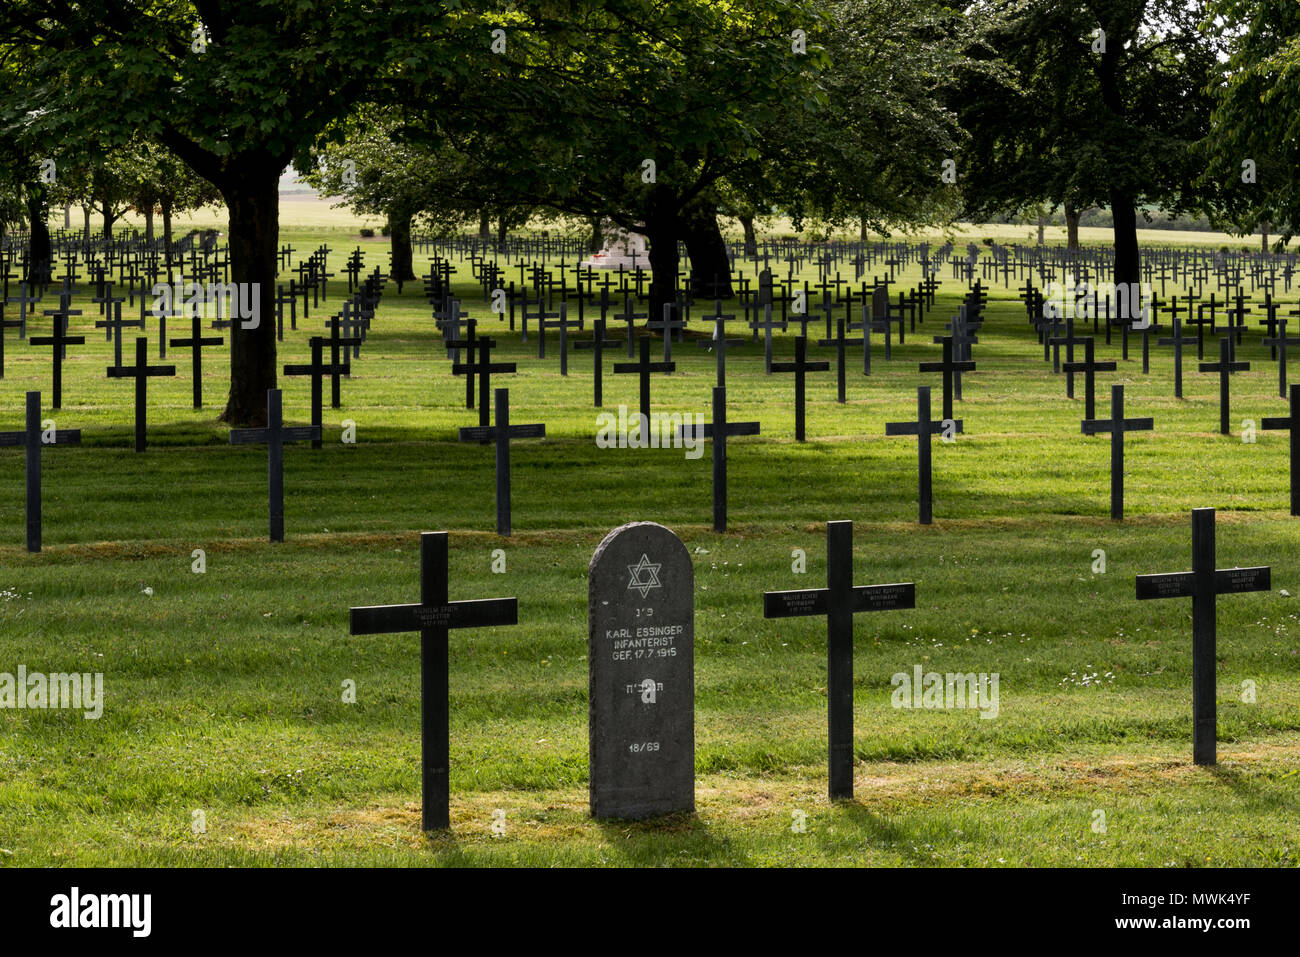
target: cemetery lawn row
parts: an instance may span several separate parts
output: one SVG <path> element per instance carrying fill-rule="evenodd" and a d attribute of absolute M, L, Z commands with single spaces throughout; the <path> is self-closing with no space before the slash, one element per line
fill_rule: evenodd
<path fill-rule="evenodd" d="M 1275 591 L 1219 603 L 1219 768 L 1191 766 L 1188 602 L 1134 602 L 1132 575 L 1187 564 L 1186 522 L 1147 522 L 1119 532 L 1094 521 L 938 527 L 921 536 L 900 525 L 857 528 L 856 582 L 916 580 L 917 610 L 876 614 L 856 622 L 857 802 L 832 808 L 825 801 L 825 625 L 814 619 L 762 620 L 762 591 L 824 582 L 824 529 L 800 524 L 739 537 L 684 530 L 696 567 L 698 821 L 678 820 L 658 842 L 647 825 L 597 824 L 587 819 L 586 566 L 600 535 L 554 532 L 505 543 L 506 573 L 490 571 L 495 535 L 452 536 L 451 598 L 518 595 L 520 624 L 451 635 L 452 834 L 423 848 L 418 826 L 419 664 L 416 635 L 348 637 L 348 605 L 410 601 L 418 593 L 416 537 L 407 534 L 299 536 L 282 547 L 232 539 L 208 549 L 206 574 L 193 574 L 188 551 L 142 543 L 62 548 L 33 558 L 7 550 L 0 620 L 0 661 L 40 672 L 103 671 L 105 711 L 97 722 L 73 712 L 0 710 L 0 859 L 12 864 L 739 863 L 1287 865 L 1300 863 L 1295 761 L 1300 754 L 1300 688 L 1295 603 L 1279 593 L 1300 590 L 1300 547 L 1282 519 L 1223 520 L 1219 532 L 1221 565 L 1273 562 Z M 922 671 L 1000 674 L 999 714 L 892 708 L 892 675 Z M 791 574 L 792 546 L 808 550 L 807 575 Z M 1090 572 L 1093 548 L 1108 549 L 1106 574 Z M 495 810 L 506 811 L 507 837 L 490 833 Z M 794 811 L 808 813 L 808 834 L 790 832 Z M 193 811 L 203 810 L 208 832 L 192 834 Z M 1241 702 L 1243 681 L 1255 682 L 1256 703 Z M 1107 833 L 1093 832 L 1094 811 L 1106 811 Z M 355 682 L 356 704 L 343 703 L 344 682 Z"/>

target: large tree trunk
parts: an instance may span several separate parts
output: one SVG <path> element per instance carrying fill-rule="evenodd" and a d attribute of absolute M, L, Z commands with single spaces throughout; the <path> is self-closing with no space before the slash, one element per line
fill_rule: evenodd
<path fill-rule="evenodd" d="M 593 254 L 600 252 L 604 247 L 603 219 L 599 216 L 589 217 L 589 224 L 591 228 L 591 237 L 589 243 L 589 252 Z"/>
<path fill-rule="evenodd" d="M 1066 201 L 1064 208 L 1067 236 L 1067 248 L 1076 251 L 1079 247 L 1079 224 L 1081 211 L 1077 209 L 1070 203 Z"/>
<path fill-rule="evenodd" d="M 663 305 L 676 302 L 677 274 L 679 268 L 678 239 L 680 226 L 678 212 L 677 198 L 667 186 L 658 183 L 654 188 L 647 214 L 645 235 L 648 242 L 648 257 L 652 274 L 649 290 L 648 316 L 656 320 L 663 318 Z"/>
<path fill-rule="evenodd" d="M 103 237 L 106 242 L 111 242 L 112 238 L 112 228 L 118 217 L 113 211 L 111 202 L 106 196 L 102 201 L 101 209 L 103 222 Z"/>
<path fill-rule="evenodd" d="M 738 217 L 743 229 L 744 241 L 744 255 L 750 257 L 755 257 L 757 254 L 757 243 L 756 234 L 754 226 L 754 217 L 751 215 L 743 215 Z"/>
<path fill-rule="evenodd" d="M 480 211 L 479 230 L 479 238 L 484 241 L 490 240 L 491 236 L 491 223 L 490 212 L 486 207 Z"/>
<path fill-rule="evenodd" d="M 1115 266 L 1113 280 L 1116 285 L 1140 282 L 1140 255 L 1137 234 L 1137 215 L 1133 198 L 1120 190 L 1112 190 L 1110 196 L 1113 225 Z"/>
<path fill-rule="evenodd" d="M 170 262 L 172 252 L 173 238 L 172 215 L 172 201 L 168 198 L 164 198 L 161 203 L 161 209 L 163 224 L 164 250 L 168 262 Z"/>
<path fill-rule="evenodd" d="M 404 282 L 416 279 L 413 269 L 413 254 L 411 236 L 412 213 L 404 209 L 394 209 L 388 213 L 388 223 L 390 235 L 390 247 L 392 263 L 390 276 L 397 282 L 399 294 Z"/>
<path fill-rule="evenodd" d="M 48 216 L 46 202 L 46 191 L 41 185 L 29 187 L 26 194 L 26 202 L 29 224 L 28 270 L 25 280 L 30 283 L 48 284 L 52 278 L 52 244 L 48 226 Z"/>
<path fill-rule="evenodd" d="M 145 239 L 151 243 L 155 237 L 154 222 L 154 206 L 152 202 L 144 208 L 145 222 Z"/>
<path fill-rule="evenodd" d="M 1266 220 L 1261 223 L 1261 251 L 1268 254 L 1269 248 L 1269 243 L 1270 223 Z"/>
<path fill-rule="evenodd" d="M 1041 246 L 1045 244 L 1045 233 L 1047 218 L 1046 213 L 1040 209 L 1037 219 L 1037 245 Z"/>
<path fill-rule="evenodd" d="M 239 175 L 233 175 L 220 187 L 229 213 L 229 241 L 231 280 L 237 284 L 255 284 L 252 299 L 256 305 L 259 321 L 255 328 L 244 328 L 245 323 L 236 318 L 230 326 L 232 347 L 230 393 L 221 419 L 232 425 L 265 426 L 267 391 L 276 387 L 275 288 L 278 265 L 278 181 L 282 164 L 263 164 L 242 163 Z"/>
<path fill-rule="evenodd" d="M 718 226 L 716 210 L 712 205 L 708 205 L 688 215 L 684 223 L 684 236 L 691 267 L 691 290 L 694 297 L 704 299 L 730 299 L 733 294 L 731 283 L 731 266 L 724 239 Z"/>
<path fill-rule="evenodd" d="M 83 246 L 88 250 L 91 240 L 91 226 L 92 208 L 88 199 L 82 206 L 83 220 Z"/>

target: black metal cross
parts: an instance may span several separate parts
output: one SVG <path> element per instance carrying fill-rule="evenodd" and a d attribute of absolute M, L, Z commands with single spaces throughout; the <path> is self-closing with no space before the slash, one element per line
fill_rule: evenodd
<path fill-rule="evenodd" d="M 39 297 L 28 297 L 28 285 L 25 281 L 19 284 L 19 296 L 6 298 L 6 305 L 19 305 L 19 320 L 21 324 L 19 332 L 20 340 L 26 340 L 26 323 L 29 311 L 34 314 L 34 310 L 29 310 L 29 306 L 33 307 L 39 303 Z"/>
<path fill-rule="evenodd" d="M 1124 419 L 1124 385 L 1112 385 L 1111 396 L 1111 417 L 1106 419 L 1086 419 L 1081 422 L 1082 434 L 1091 435 L 1110 432 L 1111 436 L 1111 518 L 1118 521 L 1124 518 L 1124 435 L 1128 431 L 1152 430 L 1154 426 L 1153 417 Z"/>
<path fill-rule="evenodd" d="M 496 421 L 495 426 L 462 427 L 459 431 L 460 441 L 496 442 L 496 485 L 497 533 L 507 537 L 511 535 L 511 486 L 510 441 L 517 438 L 545 438 L 545 424 L 511 425 L 509 419 L 508 389 L 496 389 L 494 394 Z"/>
<path fill-rule="evenodd" d="M 324 344 L 328 341 L 322 337 L 312 337 L 309 341 L 312 357 L 310 364 L 291 364 L 283 366 L 283 375 L 288 376 L 311 376 L 311 421 L 316 433 L 312 439 L 312 449 L 320 449 L 323 444 L 323 395 L 322 378 L 327 375 L 336 376 L 344 370 L 336 362 L 325 366 L 323 359 Z"/>
<path fill-rule="evenodd" d="M 632 305 L 632 295 L 629 291 L 624 293 L 624 312 L 612 316 L 615 320 L 627 322 L 628 328 L 626 340 L 628 359 L 635 356 L 636 341 L 634 326 L 636 319 L 646 319 L 649 314 L 635 312 Z"/>
<path fill-rule="evenodd" d="M 957 419 L 931 420 L 931 395 L 929 386 L 920 386 L 917 390 L 917 402 L 918 412 L 916 421 L 886 423 L 886 436 L 916 435 L 918 440 L 919 524 L 931 524 L 933 507 L 931 454 L 932 450 L 932 434 L 951 432 L 955 435 L 962 432 L 963 426 L 962 420 Z"/>
<path fill-rule="evenodd" d="M 751 327 L 757 336 L 759 330 L 764 331 L 765 353 L 765 374 L 771 374 L 773 357 L 773 342 L 772 333 L 774 329 L 778 328 L 782 331 L 787 330 L 787 323 L 784 319 L 780 320 L 774 320 L 772 312 L 772 303 L 769 301 L 761 305 L 764 312 L 764 319 L 760 322 L 756 315 Z"/>
<path fill-rule="evenodd" d="M 649 355 L 650 338 L 644 335 L 640 337 L 640 357 L 637 363 L 614 363 L 613 370 L 615 374 L 638 374 L 640 378 L 640 413 L 648 424 L 650 413 L 650 372 L 672 372 L 675 368 L 675 361 L 651 362 Z"/>
<path fill-rule="evenodd" d="M 0 432 L 0 447 L 22 446 L 26 453 L 26 547 L 29 552 L 39 552 L 42 546 L 41 469 L 41 452 L 43 444 L 79 445 L 81 440 L 81 430 L 63 430 L 51 429 L 47 438 L 41 427 L 41 400 L 39 391 L 28 391 L 26 395 L 26 411 L 25 427 L 24 431 Z"/>
<path fill-rule="evenodd" d="M 760 433 L 760 423 L 756 421 L 729 423 L 726 414 L 726 389 L 720 385 L 713 388 L 712 401 L 713 422 L 700 425 L 680 425 L 678 435 L 680 439 L 692 438 L 697 441 L 707 438 L 713 440 L 712 457 L 713 503 L 713 527 L 715 532 L 725 532 L 727 524 L 727 438 L 731 436 L 756 435 Z"/>
<path fill-rule="evenodd" d="M 21 331 L 24 325 L 23 321 L 19 319 L 7 320 L 3 318 L 3 306 L 0 306 L 0 379 L 4 378 L 5 354 L 5 337 L 7 328 L 17 328 Z"/>
<path fill-rule="evenodd" d="M 1117 365 L 1114 361 L 1099 362 L 1095 360 L 1095 349 L 1094 338 L 1090 336 L 1083 339 L 1085 350 L 1085 359 L 1081 362 L 1072 362 L 1068 361 L 1061 367 L 1068 373 L 1080 371 L 1085 373 L 1085 418 L 1090 419 L 1095 418 L 1095 376 L 1097 372 L 1110 371 L 1116 371 Z"/>
<path fill-rule="evenodd" d="M 1300 386 L 1293 384 L 1290 386 L 1289 407 L 1289 415 L 1284 417 L 1266 417 L 1262 419 L 1261 428 L 1265 430 L 1289 430 L 1290 470 L 1290 515 L 1300 516 Z"/>
<path fill-rule="evenodd" d="M 710 338 L 697 340 L 696 345 L 700 348 L 712 348 L 715 352 L 716 376 L 716 387 L 720 387 L 725 389 L 726 383 L 725 373 L 727 348 L 732 345 L 743 345 L 743 339 L 726 339 L 725 322 L 736 319 L 734 315 L 715 314 L 704 318 L 714 320 L 715 328 L 713 334 Z"/>
<path fill-rule="evenodd" d="M 1181 318 L 1175 314 L 1173 321 L 1173 336 L 1159 338 L 1156 343 L 1161 346 L 1173 346 L 1174 352 L 1175 398 L 1183 398 L 1182 386 L 1183 382 L 1183 367 L 1182 358 L 1184 346 L 1190 345 L 1198 340 L 1182 335 Z M 1174 297 L 1175 306 L 1178 298 Z"/>
<path fill-rule="evenodd" d="M 591 349 L 593 353 L 594 405 L 599 409 L 603 404 L 603 353 L 606 348 L 612 347 L 622 344 L 623 340 L 606 338 L 606 321 L 603 317 L 595 320 L 593 325 L 594 333 L 594 338 L 590 340 L 582 340 L 574 343 L 574 348 L 578 350 Z"/>
<path fill-rule="evenodd" d="M 1272 347 L 1273 354 L 1279 363 L 1279 396 L 1285 398 L 1287 394 L 1287 352 L 1288 346 L 1300 346 L 1300 338 L 1287 338 L 1286 333 L 1287 319 L 1280 317 L 1273 321 L 1279 330 L 1274 338 L 1262 338 L 1261 343 Z"/>
<path fill-rule="evenodd" d="M 230 434 L 231 445 L 254 444 L 266 444 L 268 448 L 268 497 L 269 541 L 274 542 L 284 542 L 283 444 L 287 442 L 320 439 L 321 431 L 318 426 L 296 427 L 284 427 L 282 417 L 282 394 L 280 389 L 270 389 L 267 393 L 267 427 L 261 428 L 231 429 Z"/>
<path fill-rule="evenodd" d="M 133 378 L 135 382 L 135 452 L 142 452 L 146 450 L 147 385 L 150 377 L 168 377 L 177 375 L 175 366 L 148 366 L 148 337 L 136 337 L 136 365 L 128 367 L 108 367 L 107 376 L 111 378 Z"/>
<path fill-rule="evenodd" d="M 646 328 L 653 331 L 661 332 L 663 336 L 663 362 L 671 362 L 671 338 L 674 331 L 679 333 L 687 327 L 681 316 L 680 307 L 675 303 L 664 303 L 662 318 L 656 320 L 652 319 L 647 321 Z"/>
<path fill-rule="evenodd" d="M 795 439 L 800 442 L 805 441 L 805 395 L 806 373 L 829 370 L 829 362 L 825 361 L 808 362 L 806 358 L 807 338 L 798 335 L 795 339 L 795 359 L 791 362 L 777 362 L 772 364 L 771 368 L 773 372 L 783 373 L 790 372 L 794 374 L 795 394 Z"/>
<path fill-rule="evenodd" d="M 483 336 L 476 339 L 471 346 L 468 342 L 464 343 L 470 362 L 454 363 L 452 367 L 453 375 L 467 374 L 467 382 L 472 383 L 477 375 L 480 390 L 479 411 L 479 426 L 487 426 L 490 414 L 489 401 L 491 394 L 491 373 L 516 373 L 516 363 L 495 363 L 491 361 L 490 350 L 496 347 L 496 341 L 490 337 Z M 466 406 L 473 409 L 473 401 Z M 474 354 L 476 349 L 478 353 L 476 362 Z"/>
<path fill-rule="evenodd" d="M 942 372 L 942 389 L 943 419 L 953 419 L 954 373 L 962 371 L 974 371 L 977 364 L 973 361 L 953 361 L 954 344 L 952 336 L 938 337 L 942 347 L 942 360 L 938 362 L 924 362 L 919 364 L 919 372 Z"/>
<path fill-rule="evenodd" d="M 852 543 L 852 521 L 827 522 L 827 588 L 764 592 L 764 618 L 823 616 L 827 617 L 829 797 L 833 800 L 853 798 L 853 617 L 856 613 L 915 608 L 915 584 L 910 582 L 860 586 L 853 585 Z"/>
<path fill-rule="evenodd" d="M 81 316 L 83 311 L 71 309 L 71 290 L 66 286 L 59 292 L 59 308 L 52 310 L 44 310 L 43 315 L 53 317 L 54 335 L 66 335 L 69 327 L 68 318 L 76 316 Z M 67 341 L 55 347 L 59 352 L 61 360 L 67 358 L 66 345 L 71 344 L 78 344 Z M 43 342 L 39 344 L 50 344 Z"/>
<path fill-rule="evenodd" d="M 1230 435 L 1229 419 L 1230 415 L 1230 377 L 1232 372 L 1250 370 L 1250 362 L 1232 361 L 1230 356 L 1231 335 L 1220 338 L 1220 358 L 1218 362 L 1199 362 L 1199 372 L 1218 372 L 1220 377 L 1220 432 L 1224 435 Z"/>
<path fill-rule="evenodd" d="M 1192 640 L 1193 728 L 1193 761 L 1199 765 L 1214 765 L 1217 759 L 1216 682 L 1216 595 L 1269 590 L 1271 586 L 1271 569 L 1267 566 L 1225 569 L 1216 569 L 1215 512 L 1214 508 L 1197 508 L 1192 511 L 1192 544 L 1193 570 L 1189 572 L 1141 575 L 1135 578 L 1137 600 L 1183 597 L 1192 597 L 1193 636 Z"/>
<path fill-rule="evenodd" d="M 839 315 L 836 321 L 836 334 L 833 338 L 819 339 L 817 343 L 820 347 L 834 347 L 836 351 L 837 400 L 841 404 L 846 403 L 846 350 L 848 346 L 862 344 L 863 340 L 846 338 L 846 327 L 845 316 Z"/>
<path fill-rule="evenodd" d="M 219 346 L 224 344 L 224 337 L 203 337 L 201 333 L 201 322 L 199 316 L 191 316 L 192 329 L 190 338 L 170 339 L 170 344 L 173 348 L 178 347 L 185 347 L 190 348 L 192 353 L 193 403 L 193 408 L 198 409 L 202 408 L 202 346 Z"/>
<path fill-rule="evenodd" d="M 337 317 L 326 322 L 330 329 L 329 341 L 331 357 L 329 372 L 331 379 L 331 408 L 341 408 L 341 376 L 350 376 L 350 364 L 345 349 L 350 346 L 359 346 L 361 339 L 341 336 L 341 323 Z"/>
<path fill-rule="evenodd" d="M 420 602 L 412 604 L 354 607 L 350 608 L 350 633 L 355 636 L 419 631 L 420 635 L 421 687 L 422 827 L 424 831 L 449 828 L 449 635 L 449 629 L 513 625 L 518 621 L 516 597 L 451 602 L 448 598 L 449 561 L 446 532 L 425 532 L 420 536 Z"/>

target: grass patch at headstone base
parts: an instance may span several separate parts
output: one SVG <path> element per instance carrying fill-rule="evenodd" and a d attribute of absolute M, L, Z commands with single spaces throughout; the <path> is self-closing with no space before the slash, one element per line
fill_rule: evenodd
<path fill-rule="evenodd" d="M 935 526 L 916 525 L 916 440 L 884 437 L 884 422 L 915 417 L 916 385 L 940 383 L 917 371 L 965 287 L 941 273 L 940 303 L 885 363 L 878 334 L 870 379 L 850 354 L 849 403 L 837 405 L 833 373 L 809 376 L 808 444 L 794 444 L 791 377 L 762 375 L 762 344 L 729 350 L 728 418 L 762 421 L 762 435 L 729 442 L 731 532 L 710 532 L 710 451 L 597 449 L 589 353 L 570 355 L 570 377 L 559 377 L 554 334 L 542 365 L 535 344 L 484 321 L 520 374 L 495 378 L 509 392 L 513 422 L 546 422 L 547 438 L 513 446 L 513 538 L 493 536 L 493 448 L 454 441 L 457 426 L 475 425 L 415 283 L 399 298 L 391 282 L 338 410 L 325 409 L 326 448 L 285 450 L 286 544 L 266 544 L 266 451 L 231 447 L 216 417 L 225 394 L 226 350 L 208 351 L 207 410 L 191 411 L 187 361 L 178 354 L 178 378 L 150 382 L 149 453 L 131 452 L 132 388 L 104 377 L 112 346 L 92 331 L 70 354 L 58 427 L 83 429 L 83 447 L 45 449 L 45 552 L 22 551 L 22 453 L 0 451 L 0 670 L 104 672 L 104 716 L 0 709 L 0 863 L 935 864 L 1282 865 L 1300 864 L 1300 608 L 1300 521 L 1287 515 L 1286 434 L 1219 437 L 1217 378 L 1185 369 L 1186 401 L 1173 399 L 1170 350 L 1153 348 L 1152 375 L 1142 376 L 1137 342 L 1117 373 L 1099 376 L 1097 412 L 1107 414 L 1110 383 L 1125 383 L 1127 415 L 1155 417 L 1155 430 L 1128 439 L 1125 523 L 1108 521 L 1108 440 L 1081 436 L 1083 378 L 1071 403 L 1027 327 L 1022 306 L 996 285 L 958 414 L 967 434 L 934 450 Z M 609 528 L 648 518 L 682 536 L 695 564 L 698 817 L 624 826 L 587 817 L 587 566 Z M 451 531 L 451 599 L 518 596 L 519 625 L 451 633 L 451 834 L 427 841 L 419 832 L 419 636 L 349 637 L 347 607 L 416 600 L 419 530 Z M 861 617 L 855 623 L 856 802 L 832 808 L 826 797 L 826 624 L 820 619 L 763 620 L 762 591 L 825 585 L 825 521 L 854 520 L 855 584 L 916 581 L 917 609 Z M 1133 576 L 1190 568 L 1190 508 L 1218 506 L 1218 567 L 1273 565 L 1272 591 L 1218 600 L 1219 768 L 1191 766 L 1190 601 L 1136 602 Z M 999 713 L 892 708 L 893 674 L 923 671 L 1000 674 Z M 707 413 L 715 360 L 691 341 L 672 346 L 679 372 L 653 381 L 655 410 Z M 1233 377 L 1233 423 L 1286 412 L 1266 350 L 1252 335 L 1238 353 L 1254 367 Z M 24 390 L 49 388 L 49 350 L 18 345 L 11 333 L 0 395 L 0 429 L 19 426 Z M 346 286 L 334 279 L 329 300 L 285 336 L 280 362 L 302 362 Z M 636 380 L 605 368 L 605 410 L 637 405 Z M 330 232 L 285 235 L 301 252 L 329 240 L 333 272 L 352 247 Z M 284 379 L 286 421 L 307 421 L 307 383 Z M 474 315 L 489 314 L 462 262 L 456 288 Z M 806 550 L 807 574 L 791 573 L 792 549 Z M 340 443 L 343 419 L 356 422 L 357 445 Z M 195 548 L 206 551 L 206 573 L 190 571 Z M 505 549 L 506 573 L 490 571 L 495 548 Z M 777 336 L 777 358 L 793 354 L 789 334 Z M 356 682 L 357 703 L 342 702 L 342 682 Z M 193 811 L 204 811 L 207 833 L 192 833 Z M 791 832 L 794 811 L 806 812 L 806 833 Z M 492 833 L 496 810 L 505 811 L 505 836 Z"/>

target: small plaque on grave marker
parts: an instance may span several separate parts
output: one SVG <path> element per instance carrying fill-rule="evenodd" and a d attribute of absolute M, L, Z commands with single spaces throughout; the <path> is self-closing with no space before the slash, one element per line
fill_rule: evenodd
<path fill-rule="evenodd" d="M 694 809 L 693 567 L 688 551 L 674 533 L 657 523 L 637 522 L 613 530 L 597 548 L 589 568 L 589 692 L 590 808 L 596 818 L 642 818 Z"/>

